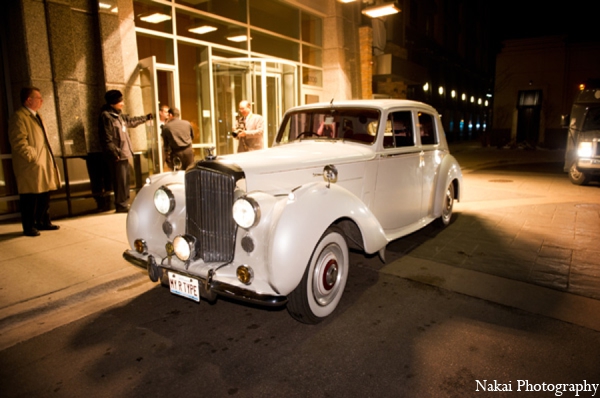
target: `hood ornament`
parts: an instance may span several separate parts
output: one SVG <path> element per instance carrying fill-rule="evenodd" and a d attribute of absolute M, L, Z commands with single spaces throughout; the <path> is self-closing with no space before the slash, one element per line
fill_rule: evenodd
<path fill-rule="evenodd" d="M 214 154 L 215 148 L 216 147 L 208 147 L 203 149 L 205 149 L 205 159 L 208 160 L 214 160 L 218 157 Z"/>

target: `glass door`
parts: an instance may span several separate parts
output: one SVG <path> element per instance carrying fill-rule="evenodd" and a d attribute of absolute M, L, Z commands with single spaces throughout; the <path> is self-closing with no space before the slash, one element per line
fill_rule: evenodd
<path fill-rule="evenodd" d="M 158 118 L 158 111 L 161 105 L 167 105 L 170 107 L 179 107 L 177 88 L 175 81 L 175 71 L 173 66 L 167 65 L 157 64 L 154 56 L 139 61 L 140 71 L 140 79 L 143 101 L 144 113 L 152 113 L 155 117 L 154 123 L 146 125 L 147 145 L 147 151 L 144 155 L 147 161 L 141 161 L 142 169 L 142 174 L 153 174 L 163 172 L 166 167 L 166 163 L 163 157 L 163 143 L 160 137 L 160 124 Z"/>
<path fill-rule="evenodd" d="M 265 130 L 263 140 L 265 148 L 271 146 L 284 112 L 298 103 L 298 85 L 297 70 L 296 65 L 276 60 L 241 58 L 221 58 L 213 57 L 212 62 L 212 70 L 214 81 L 214 103 L 216 115 L 215 122 L 215 142 L 218 154 L 228 154 L 237 152 L 237 141 L 230 135 L 236 124 L 239 101 L 248 100 L 253 104 L 252 111 L 263 116 L 265 121 Z"/>

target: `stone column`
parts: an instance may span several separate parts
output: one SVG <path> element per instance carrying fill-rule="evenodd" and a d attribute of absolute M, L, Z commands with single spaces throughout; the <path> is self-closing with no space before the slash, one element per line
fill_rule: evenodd
<path fill-rule="evenodd" d="M 100 42 L 102 54 L 102 62 L 105 79 L 104 92 L 111 89 L 117 89 L 123 92 L 125 100 L 124 112 L 132 116 L 139 116 L 144 114 L 142 95 L 139 76 L 137 45 L 134 22 L 133 0 L 109 0 L 104 2 L 110 4 L 112 8 L 99 10 Z M 134 151 L 144 151 L 147 147 L 147 139 L 144 124 L 134 129 L 129 129 Z M 113 12 L 115 6 L 119 12 Z"/>

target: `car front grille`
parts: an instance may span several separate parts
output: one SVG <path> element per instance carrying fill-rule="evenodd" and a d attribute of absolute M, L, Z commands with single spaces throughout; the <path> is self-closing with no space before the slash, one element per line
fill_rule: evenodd
<path fill-rule="evenodd" d="M 197 239 L 197 246 L 196 259 L 201 258 L 206 262 L 228 262 L 233 260 L 236 226 L 232 216 L 232 207 L 236 180 L 234 175 L 226 170 L 218 170 L 202 167 L 199 163 L 196 167 L 188 169 L 185 176 L 186 200 L 186 232 Z"/>

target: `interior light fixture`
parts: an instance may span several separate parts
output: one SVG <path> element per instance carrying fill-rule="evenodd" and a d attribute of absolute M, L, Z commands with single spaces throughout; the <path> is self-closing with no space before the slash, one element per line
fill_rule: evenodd
<path fill-rule="evenodd" d="M 140 18 L 142 21 L 155 24 L 169 20 L 171 20 L 171 16 L 162 13 L 156 12 L 155 13 L 142 15 Z"/>
<path fill-rule="evenodd" d="M 110 9 L 112 6 L 109 4 L 101 2 L 97 3 L 99 4 L 99 8 L 104 9 Z"/>
<path fill-rule="evenodd" d="M 242 35 L 229 36 L 225 38 L 228 40 L 234 42 L 243 42 L 248 40 L 248 36 L 244 34 L 240 34 Z"/>
<path fill-rule="evenodd" d="M 338 0 L 339 2 L 344 3 L 349 3 L 357 1 L 355 0 Z"/>
<path fill-rule="evenodd" d="M 199 26 L 191 28 L 187 31 L 194 33 L 200 34 L 204 34 L 215 31 L 219 28 L 213 26 L 207 25 L 201 25 L 203 26 Z"/>
<path fill-rule="evenodd" d="M 394 1 L 390 3 L 386 3 L 368 7 L 362 10 L 362 13 L 372 18 L 378 18 L 384 16 L 395 14 L 401 11 L 395 4 Z"/>

